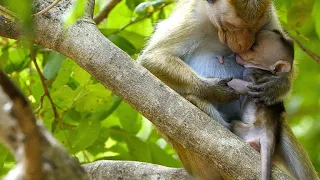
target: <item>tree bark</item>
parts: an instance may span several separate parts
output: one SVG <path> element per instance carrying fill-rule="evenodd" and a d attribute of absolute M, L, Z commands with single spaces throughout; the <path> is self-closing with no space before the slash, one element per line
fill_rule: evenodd
<path fill-rule="evenodd" d="M 102 160 L 91 163 L 83 165 L 86 171 L 89 175 L 90 179 L 98 180 L 109 179 L 137 180 L 148 180 L 152 179 L 167 180 L 188 180 L 192 178 L 181 168 L 170 168 L 158 165 L 140 162 L 128 161 L 112 161 Z"/>

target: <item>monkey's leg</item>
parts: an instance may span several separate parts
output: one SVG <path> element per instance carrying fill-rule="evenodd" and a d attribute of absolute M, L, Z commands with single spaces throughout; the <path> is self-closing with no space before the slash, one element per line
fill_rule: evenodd
<path fill-rule="evenodd" d="M 215 120 L 219 122 L 220 124 L 229 129 L 230 128 L 230 124 L 225 121 L 221 115 L 211 103 L 205 100 L 199 98 L 193 95 L 186 95 L 185 98 L 186 99 L 196 106 L 201 110 L 207 114 Z"/>
<path fill-rule="evenodd" d="M 273 135 L 269 134 L 269 136 L 266 132 L 260 139 L 260 145 L 261 161 L 262 179 L 263 180 L 270 180 L 271 178 L 272 156 L 274 151 L 275 143 L 275 138 L 273 133 Z"/>
<path fill-rule="evenodd" d="M 179 143 L 168 138 L 166 138 L 167 140 L 172 146 L 178 154 L 181 161 L 183 165 L 187 172 L 191 174 L 196 180 L 219 180 L 230 179 L 221 175 L 219 171 L 209 164 L 206 163 L 206 157 L 203 157 L 196 153 L 185 148 Z"/>

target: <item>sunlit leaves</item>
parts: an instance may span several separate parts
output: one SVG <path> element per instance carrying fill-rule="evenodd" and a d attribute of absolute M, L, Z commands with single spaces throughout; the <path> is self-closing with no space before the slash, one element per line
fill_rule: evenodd
<path fill-rule="evenodd" d="M 289 10 L 288 8 L 287 20 L 289 25 L 293 27 L 290 27 L 301 33 L 307 34 L 310 33 L 313 29 L 314 21 L 312 16 L 312 12 L 314 5 L 315 0 L 305 0 L 301 1 L 294 1 L 291 6 Z"/>
<path fill-rule="evenodd" d="M 75 23 L 76 19 L 84 15 L 86 5 L 88 1 L 89 0 L 76 0 L 71 9 L 70 9 L 67 14 L 66 12 L 64 19 L 65 19 L 65 25 L 68 26 L 74 23 Z"/>
<path fill-rule="evenodd" d="M 0 172 L 4 171 L 3 170 L 3 166 L 6 159 L 9 153 L 7 149 L 1 144 L 0 145 Z"/>
<path fill-rule="evenodd" d="M 43 70 L 43 74 L 46 79 L 49 80 L 53 79 L 57 74 L 61 67 L 61 62 L 67 58 L 63 55 L 57 52 L 50 52 L 48 56 Z"/>
<path fill-rule="evenodd" d="M 315 1 L 315 4 L 313 17 L 315 20 L 315 29 L 318 36 L 319 39 L 320 37 L 320 23 L 319 19 L 320 15 L 320 1 Z"/>

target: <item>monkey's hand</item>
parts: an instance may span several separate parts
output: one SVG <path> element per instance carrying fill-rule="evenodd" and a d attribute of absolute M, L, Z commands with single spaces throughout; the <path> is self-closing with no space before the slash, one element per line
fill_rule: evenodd
<path fill-rule="evenodd" d="M 228 87 L 228 82 L 229 82 L 233 79 L 231 78 L 222 79 L 218 78 L 203 78 L 198 88 L 198 91 L 197 96 L 201 98 L 205 99 L 211 102 L 221 103 L 225 103 L 234 101 L 238 99 L 239 99 L 239 95 L 234 89 L 229 86 Z"/>
<path fill-rule="evenodd" d="M 254 84 L 248 86 L 249 91 L 248 92 L 248 96 L 254 100 L 256 102 L 263 103 L 267 105 L 273 105 L 282 101 L 283 101 L 286 96 L 290 91 L 291 87 L 291 82 L 290 73 L 276 73 L 278 74 L 265 73 L 261 74 L 262 70 L 255 69 L 255 71 L 261 71 L 254 75 L 260 74 L 260 76 L 254 76 L 253 81 Z"/>

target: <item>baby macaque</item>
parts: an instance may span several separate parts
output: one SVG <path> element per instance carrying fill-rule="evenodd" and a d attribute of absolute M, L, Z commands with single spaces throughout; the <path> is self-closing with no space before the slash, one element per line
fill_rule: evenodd
<path fill-rule="evenodd" d="M 232 121 L 232 131 L 238 136 L 248 143 L 256 150 L 261 153 L 262 180 L 268 180 L 271 178 L 271 163 L 273 154 L 275 150 L 280 133 L 281 124 L 285 121 L 285 110 L 283 102 L 274 105 L 268 106 L 266 104 L 258 102 L 246 95 L 248 92 L 247 86 L 257 83 L 257 77 L 262 77 L 272 73 L 274 74 L 279 73 L 290 72 L 292 67 L 294 56 L 293 42 L 277 31 L 272 31 L 262 30 L 257 34 L 255 43 L 249 51 L 237 55 L 236 59 L 237 63 L 244 65 L 245 69 L 243 75 L 243 80 L 238 79 L 234 79 L 227 84 L 238 92 L 243 95 L 241 98 L 241 121 Z M 257 71 L 253 71 L 254 68 L 262 69 L 258 74 Z"/>

